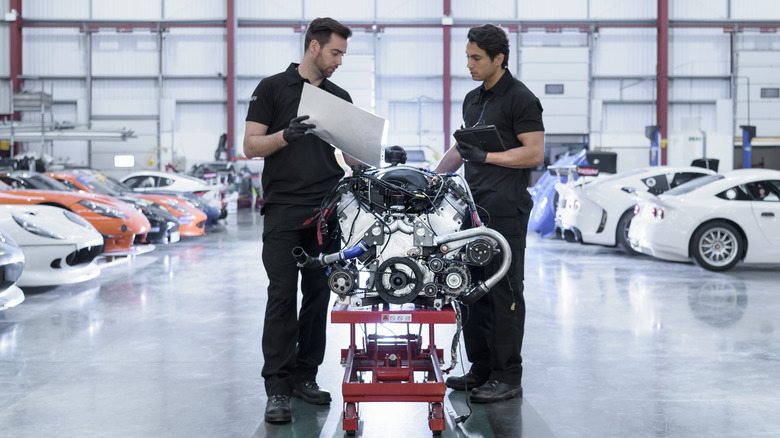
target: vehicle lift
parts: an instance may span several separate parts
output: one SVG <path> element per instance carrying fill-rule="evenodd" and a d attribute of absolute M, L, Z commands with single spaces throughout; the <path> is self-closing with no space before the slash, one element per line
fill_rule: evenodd
<path fill-rule="evenodd" d="M 442 350 L 437 348 L 434 341 L 434 324 L 455 324 L 456 312 L 451 304 L 441 309 L 415 306 L 413 310 L 396 310 L 385 303 L 373 304 L 368 312 L 365 308 L 356 309 L 336 302 L 331 313 L 331 323 L 350 323 L 350 346 L 341 350 L 341 362 L 345 369 L 342 384 L 343 403 L 342 422 L 343 430 L 349 435 L 354 435 L 359 425 L 359 402 L 428 402 L 429 428 L 435 436 L 441 434 L 445 427 L 443 403 L 446 387 L 441 368 L 444 363 Z M 360 349 L 356 342 L 356 324 L 406 324 L 407 333 L 402 335 L 389 335 L 367 334 Z M 418 334 L 409 334 L 409 324 L 419 324 L 428 326 L 429 344 L 426 349 L 422 347 L 422 337 Z"/>

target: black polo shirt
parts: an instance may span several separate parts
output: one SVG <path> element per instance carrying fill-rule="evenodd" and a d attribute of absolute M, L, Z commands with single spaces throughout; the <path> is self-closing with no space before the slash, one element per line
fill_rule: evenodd
<path fill-rule="evenodd" d="M 468 93 L 463 101 L 463 119 L 465 127 L 471 127 L 479 125 L 495 125 L 505 146 L 509 149 L 523 146 L 516 135 L 527 132 L 544 131 L 542 116 L 543 109 L 539 100 L 523 83 L 512 76 L 508 68 L 497 83 L 488 90 L 484 90 L 484 84 Z M 514 169 L 488 164 L 482 164 L 467 162 L 465 166 L 465 175 L 477 205 L 485 209 L 491 217 L 512 217 L 529 214 L 533 203 L 527 189 L 530 177 L 530 169 Z"/>
<path fill-rule="evenodd" d="M 308 134 L 300 139 L 282 148 L 266 158 L 262 178 L 263 192 L 265 203 L 309 207 L 318 207 L 323 199 L 344 175 L 344 171 L 336 160 L 333 147 L 313 134 Z M 256 122 L 268 126 L 268 135 L 289 127 L 290 120 L 296 117 L 304 83 L 309 81 L 301 77 L 297 70 L 298 64 L 292 63 L 286 71 L 261 80 L 251 97 L 246 120 Z M 320 88 L 351 103 L 351 97 L 347 92 L 327 79 L 323 79 Z"/>

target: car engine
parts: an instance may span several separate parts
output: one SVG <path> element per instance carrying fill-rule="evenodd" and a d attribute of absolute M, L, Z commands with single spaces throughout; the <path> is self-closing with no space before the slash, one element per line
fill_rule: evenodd
<path fill-rule="evenodd" d="M 311 256 L 298 246 L 293 252 L 299 267 L 328 266 L 328 286 L 339 298 L 339 305 L 364 306 L 384 301 L 393 304 L 413 303 L 438 309 L 456 300 L 468 305 L 485 295 L 508 271 L 512 256 L 508 244 L 501 234 L 481 224 L 468 186 L 458 174 L 440 174 L 415 167 L 395 165 L 387 168 L 363 170 L 343 178 L 323 203 L 321 224 L 330 213 L 337 213 L 341 232 L 342 249 L 336 253 Z M 496 256 L 501 257 L 500 267 L 492 276 L 482 281 L 473 281 L 469 266 L 488 266 Z"/>

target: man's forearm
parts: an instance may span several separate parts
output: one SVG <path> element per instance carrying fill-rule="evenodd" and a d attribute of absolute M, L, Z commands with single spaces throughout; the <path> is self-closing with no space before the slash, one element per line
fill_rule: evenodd
<path fill-rule="evenodd" d="M 536 167 L 543 164 L 544 160 L 544 156 L 545 140 L 543 131 L 534 131 L 516 135 L 523 145 L 523 147 L 513 148 L 506 151 L 494 153 L 489 153 L 486 158 L 486 163 L 511 168 L 515 168 L 519 169 Z"/>
<path fill-rule="evenodd" d="M 283 131 L 279 131 L 269 135 L 247 135 L 244 140 L 243 147 L 245 155 L 249 158 L 262 157 L 266 157 L 271 155 L 287 145 L 287 143 L 283 137 Z"/>
<path fill-rule="evenodd" d="M 344 159 L 344 162 L 351 168 L 355 166 L 370 167 L 369 165 L 355 158 L 348 154 L 342 152 L 342 155 Z"/>
<path fill-rule="evenodd" d="M 496 152 L 488 153 L 485 161 L 486 163 L 504 167 L 520 169 L 536 167 L 542 164 L 544 160 L 544 150 L 543 146 L 526 146 L 515 148 L 502 152 Z"/>
<path fill-rule="evenodd" d="M 455 147 L 451 147 L 445 154 L 441 159 L 434 172 L 441 173 L 445 173 L 454 172 L 458 170 L 462 165 L 463 161 L 460 155 Z"/>

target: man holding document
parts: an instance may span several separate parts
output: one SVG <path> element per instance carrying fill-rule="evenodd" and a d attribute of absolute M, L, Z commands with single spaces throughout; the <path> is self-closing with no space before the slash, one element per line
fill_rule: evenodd
<path fill-rule="evenodd" d="M 319 234 L 318 221 L 306 221 L 314 216 L 322 200 L 344 175 L 332 146 L 307 130 L 315 128 L 306 115 L 297 115 L 304 83 L 308 83 L 350 103 L 350 94 L 328 80 L 341 63 L 352 31 L 332 18 L 316 18 L 309 24 L 305 38 L 305 50 L 301 64 L 292 63 L 286 71 L 264 79 L 259 83 L 250 100 L 243 146 L 246 157 L 265 157 L 265 163 L 262 181 L 265 202 L 262 212 L 264 219 L 262 260 L 269 279 L 262 344 L 264 359 L 262 374 L 268 399 L 264 415 L 266 422 L 279 423 L 291 421 L 290 396 L 296 397 L 313 404 L 329 404 L 331 395 L 317 386 L 316 375 L 324 357 L 327 314 L 330 294 L 324 269 L 298 268 L 292 254 L 292 249 L 300 245 L 308 254 L 331 253 L 339 250 L 337 215 L 332 215 L 329 225 L 332 236 Z M 303 298 L 299 316 L 297 310 L 298 274 Z M 358 163 L 345 155 L 345 161 L 351 165 Z"/>
<path fill-rule="evenodd" d="M 501 233 L 507 240 L 512 251 L 512 264 L 507 275 L 482 298 L 467 308 L 463 330 L 467 356 L 472 365 L 468 374 L 447 378 L 447 386 L 456 390 L 471 390 L 470 400 L 479 403 L 490 403 L 522 396 L 522 364 L 521 351 L 525 319 L 524 284 L 524 256 L 527 227 L 532 201 L 528 189 L 530 169 L 544 163 L 544 130 L 541 105 L 538 99 L 523 83 L 513 77 L 508 69 L 509 43 L 505 31 L 493 25 L 487 24 L 470 29 L 466 51 L 468 68 L 474 81 L 482 81 L 482 85 L 467 94 L 463 103 L 463 129 L 455 133 L 458 143 L 442 157 L 436 172 L 454 172 L 465 162 L 465 176 L 485 225 Z M 472 271 L 476 279 L 485 278 L 495 272 L 497 259 L 482 272 Z"/>

